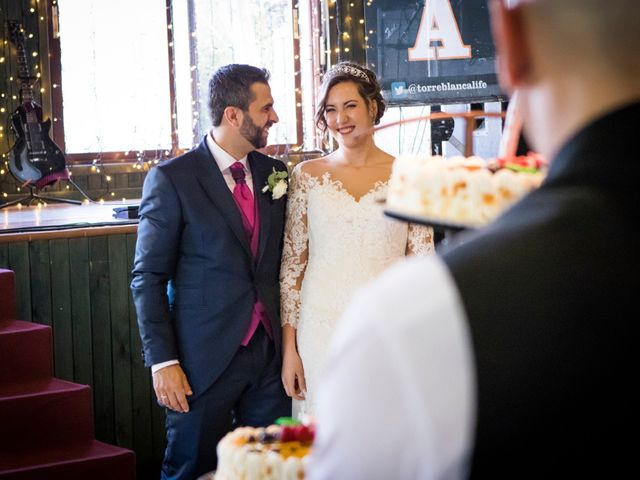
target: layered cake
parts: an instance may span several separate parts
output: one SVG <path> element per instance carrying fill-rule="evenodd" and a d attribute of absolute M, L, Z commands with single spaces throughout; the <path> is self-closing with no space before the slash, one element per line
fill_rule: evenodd
<path fill-rule="evenodd" d="M 240 427 L 229 433 L 217 445 L 218 467 L 214 480 L 304 480 L 315 432 L 314 427 L 310 425 L 297 424 L 293 421 L 285 421 L 284 424 L 274 425 L 264 428 Z"/>
<path fill-rule="evenodd" d="M 441 223 L 457 225 L 480 226 L 488 223 L 523 196 L 538 187 L 544 178 L 546 171 L 546 163 L 539 155 L 531 154 L 525 156 L 487 161 L 479 157 L 454 157 L 446 159 L 439 156 L 399 156 L 394 163 L 388 189 L 387 208 L 392 212 L 429 218 Z"/>

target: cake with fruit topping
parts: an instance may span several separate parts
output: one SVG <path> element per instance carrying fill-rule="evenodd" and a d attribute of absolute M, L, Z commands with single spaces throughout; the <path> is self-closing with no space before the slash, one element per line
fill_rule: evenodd
<path fill-rule="evenodd" d="M 242 479 L 263 480 L 304 480 L 315 433 L 313 425 L 302 424 L 292 419 L 278 419 L 278 425 L 272 425 L 265 428 L 240 427 L 229 433 L 217 445 L 218 467 L 215 476 L 215 480 L 238 480 Z"/>
<path fill-rule="evenodd" d="M 387 208 L 392 212 L 413 216 L 426 217 L 440 223 L 466 226 L 481 226 L 491 221 L 520 198 L 538 187 L 544 178 L 546 171 L 546 163 L 539 155 L 531 153 L 529 155 L 491 161 L 487 161 L 479 157 L 453 157 L 448 159 L 438 156 L 400 156 L 394 161 L 387 197 Z"/>

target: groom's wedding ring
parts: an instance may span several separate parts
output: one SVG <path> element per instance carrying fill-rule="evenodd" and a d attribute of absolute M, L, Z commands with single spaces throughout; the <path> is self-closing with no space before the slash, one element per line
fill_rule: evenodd
<path fill-rule="evenodd" d="M 167 395 L 163 395 L 159 398 L 164 399 L 168 398 Z"/>

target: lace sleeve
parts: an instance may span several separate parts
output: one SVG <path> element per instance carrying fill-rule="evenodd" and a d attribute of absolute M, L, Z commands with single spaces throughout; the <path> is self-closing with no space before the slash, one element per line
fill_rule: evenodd
<path fill-rule="evenodd" d="M 308 187 L 308 180 L 309 176 L 302 172 L 302 164 L 298 164 L 292 171 L 289 188 L 281 268 L 280 273 L 281 305 L 281 321 L 283 326 L 287 324 L 297 329 L 300 307 L 300 291 L 308 259 L 307 201 Z"/>
<path fill-rule="evenodd" d="M 408 255 L 414 255 L 423 256 L 435 252 L 434 237 L 433 228 L 420 225 L 409 224 L 408 231 L 408 235 L 406 253 Z"/>

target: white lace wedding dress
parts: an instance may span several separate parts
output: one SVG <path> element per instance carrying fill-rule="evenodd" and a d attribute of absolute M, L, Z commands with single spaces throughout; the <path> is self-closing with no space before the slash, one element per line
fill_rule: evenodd
<path fill-rule="evenodd" d="M 376 200 L 386 197 L 387 182 L 379 182 L 367 193 L 357 200 L 346 190 L 340 181 L 332 179 L 328 171 L 320 179 L 302 171 L 302 163 L 293 170 L 290 180 L 281 274 L 281 301 L 282 325 L 288 324 L 297 329 L 297 345 L 303 364 L 307 388 L 306 401 L 293 401 L 293 415 L 298 418 L 315 412 L 316 385 L 336 323 L 355 291 L 405 254 L 425 254 L 434 251 L 432 230 L 426 227 L 407 224 L 384 216 L 381 204 Z"/>

